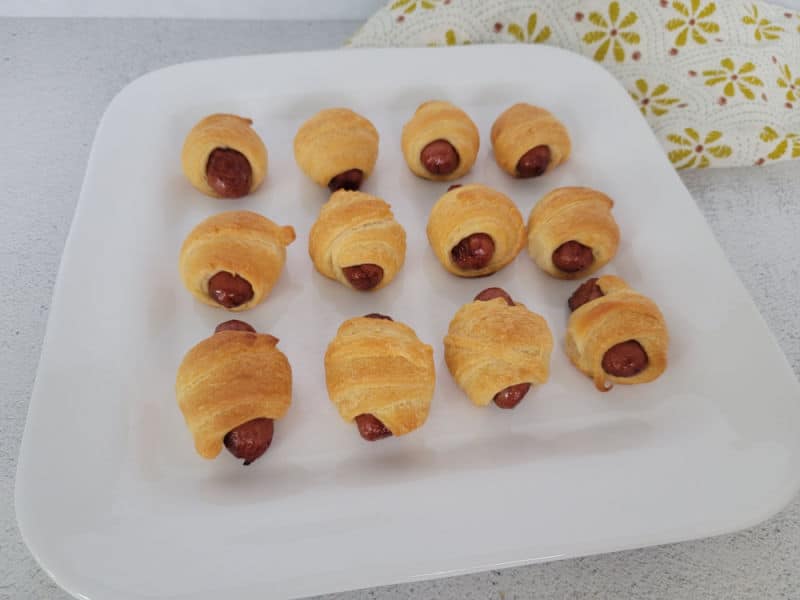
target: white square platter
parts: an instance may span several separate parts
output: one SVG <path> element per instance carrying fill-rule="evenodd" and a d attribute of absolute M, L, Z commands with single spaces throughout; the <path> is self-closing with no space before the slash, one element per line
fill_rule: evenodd
<path fill-rule="evenodd" d="M 128 86 L 112 101 L 99 127 L 59 274 L 19 459 L 15 506 L 22 534 L 34 555 L 54 580 L 78 598 L 127 600 L 291 597 L 449 575 L 715 535 L 756 524 L 784 506 L 800 488 L 800 385 L 694 203 L 625 90 L 601 67 L 576 55 L 542 46 L 372 50 L 244 57 L 180 65 L 149 74 Z M 525 216 L 546 191 L 565 185 L 592 186 L 612 196 L 623 239 L 618 256 L 603 272 L 616 273 L 661 305 L 671 332 L 670 366 L 658 381 L 601 393 L 571 366 L 563 351 L 567 298 L 578 283 L 549 279 L 524 253 L 494 277 L 473 280 L 450 277 L 432 255 L 424 232 L 428 211 L 448 185 L 418 180 L 406 169 L 399 146 L 401 128 L 419 103 L 434 98 L 450 100 L 465 109 L 480 127 L 482 146 L 475 169 L 462 181 L 485 183 L 510 195 Z M 267 455 L 246 469 L 225 453 L 212 462 L 198 458 L 174 398 L 174 375 L 183 354 L 230 314 L 195 302 L 179 281 L 176 256 L 184 236 L 204 217 L 228 209 L 252 209 L 297 230 L 284 273 L 267 302 L 240 317 L 279 338 L 294 370 L 293 404 Z M 371 119 L 381 134 L 379 164 L 362 189 L 388 200 L 408 234 L 407 263 L 395 281 L 377 293 L 358 294 L 316 273 L 307 254 L 308 231 L 328 193 L 307 180 L 293 162 L 292 139 L 299 125 L 319 108 L 347 105 Z M 340 420 L 324 389 L 323 355 L 341 320 L 371 312 L 383 312 L 414 327 L 421 339 L 434 347 L 438 383 L 428 423 L 410 435 L 369 445 Z M 556 339 L 549 382 L 533 390 L 514 411 L 474 408 L 455 385 L 444 364 L 442 339 L 457 308 L 491 285 L 501 286 L 548 321 Z M 243 201 L 218 201 L 199 194 L 182 176 L 179 157 L 183 138 L 195 121 L 214 111 L 250 116 L 270 151 L 270 172 L 262 189 Z M 515 181 L 499 170 L 490 154 L 489 129 L 501 111 L 520 100 L 552 109 L 572 133 L 573 155 L 568 163 L 538 180 Z"/>

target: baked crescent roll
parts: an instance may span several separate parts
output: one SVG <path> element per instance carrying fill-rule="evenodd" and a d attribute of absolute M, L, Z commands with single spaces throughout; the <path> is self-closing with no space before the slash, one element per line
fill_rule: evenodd
<path fill-rule="evenodd" d="M 431 210 L 427 227 L 427 234 L 431 247 L 442 265 L 453 274 L 464 277 L 479 277 L 498 271 L 513 261 L 523 247 L 525 240 L 525 228 L 521 214 L 513 202 L 506 196 L 498 191 L 480 184 L 471 184 L 452 188 L 439 199 Z"/>
<path fill-rule="evenodd" d="M 406 247 L 406 234 L 401 225 L 395 220 L 389 204 L 380 199 L 362 192 L 341 190 L 332 194 L 328 202 L 321 208 L 318 220 L 312 226 L 309 237 L 309 253 L 317 270 L 324 275 L 354 289 L 363 290 L 380 289 L 392 280 L 404 263 Z"/>
<path fill-rule="evenodd" d="M 401 146 L 407 164 L 413 173 L 419 177 L 435 181 L 446 181 L 459 178 L 469 172 L 476 160 L 480 144 L 480 140 L 478 128 L 465 112 L 449 102 L 439 101 L 429 101 L 419 106 L 410 121 L 405 124 L 402 133 Z"/>
<path fill-rule="evenodd" d="M 532 385 L 548 381 L 550 356 L 553 346 L 553 337 L 544 318 L 512 300 L 506 292 L 499 288 L 489 288 L 476 296 L 475 300 L 461 307 L 451 321 L 444 343 L 446 364 L 456 382 L 475 405 L 485 406 L 494 401 L 500 408 L 512 408 L 520 402 Z"/>
<path fill-rule="evenodd" d="M 493 125 L 491 132 L 491 138 L 496 162 L 505 171 L 515 177 L 524 178 L 537 177 L 549 172 L 568 159 L 571 149 L 570 137 L 564 125 L 547 110 L 530 104 L 520 103 L 512 106 L 499 116 Z"/>
<path fill-rule="evenodd" d="M 379 134 L 370 121 L 349 109 L 334 108 L 320 111 L 300 127 L 294 140 L 294 148 L 295 160 L 303 172 L 320 186 L 327 187 L 333 192 L 339 189 L 358 190 L 363 182 L 372 172 L 378 156 Z"/>
<path fill-rule="evenodd" d="M 618 226 L 611 213 L 614 202 L 603 193 L 589 188 L 577 187 L 566 187 L 552 190 L 536 204 L 531 213 L 528 224 L 528 251 L 535 263 L 544 271 L 554 277 L 562 279 L 575 279 L 595 272 L 615 257 L 618 248 L 620 235 Z"/>
<path fill-rule="evenodd" d="M 361 436 L 370 441 L 393 435 L 404 435 L 423 425 L 427 419 L 435 385 L 435 373 L 432 348 L 419 340 L 411 328 L 382 315 L 374 314 L 365 317 L 350 318 L 340 326 L 336 336 L 329 346 L 325 355 L 326 384 L 330 399 L 346 422 L 356 421 Z"/>
<path fill-rule="evenodd" d="M 229 114 L 214 114 L 204 118 L 194 126 L 185 139 L 181 157 L 184 174 L 195 188 L 207 195 L 219 198 L 237 198 L 255 191 L 262 183 L 267 173 L 268 159 L 267 149 L 259 136 L 252 128 L 252 120 Z"/>
<path fill-rule="evenodd" d="M 566 340 L 566 351 L 569 358 L 578 369 L 593 379 L 598 390 L 605 391 L 611 389 L 613 383 L 628 384 L 646 383 L 659 377 L 666 369 L 669 338 L 667 327 L 662 314 L 653 301 L 632 289 L 619 277 L 609 275 L 586 280 L 569 299 L 569 307 L 573 311 L 569 319 Z"/>
<path fill-rule="evenodd" d="M 230 321 L 219 326 L 215 334 L 194 346 L 185 356 L 178 370 L 176 382 L 177 402 L 193 437 L 197 453 L 204 458 L 213 459 L 220 453 L 223 444 L 238 458 L 242 458 L 247 465 L 263 454 L 271 443 L 273 432 L 273 420 L 283 418 L 291 404 L 292 384 L 291 367 L 285 355 L 275 347 L 278 341 L 274 336 L 257 334 L 248 324 L 237 321 Z"/>
<path fill-rule="evenodd" d="M 278 279 L 285 263 L 286 254 L 285 247 L 295 240 L 295 230 L 290 226 L 279 226 L 267 218 L 250 211 L 228 211 L 208 218 L 195 227 L 185 240 L 180 251 L 179 266 L 182 280 L 186 288 L 200 301 L 211 306 L 222 307 L 232 311 L 243 311 L 255 306 L 264 300 Z"/>

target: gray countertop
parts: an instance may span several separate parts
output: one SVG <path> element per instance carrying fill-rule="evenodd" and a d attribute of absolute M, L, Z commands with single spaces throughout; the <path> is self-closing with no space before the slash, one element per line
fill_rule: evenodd
<path fill-rule="evenodd" d="M 111 98 L 126 84 L 146 72 L 175 63 L 220 56 L 339 47 L 359 25 L 351 21 L 302 22 L 153 21 L 149 20 L 0 20 L 0 302 L 0 506 L 0 598 L 67 598 L 38 567 L 22 542 L 14 519 L 13 492 L 16 461 L 60 257 L 77 201 L 89 150 L 99 119 Z M 329 598 L 572 598 L 759 598 L 797 598 L 800 591 L 800 497 L 776 517 L 752 529 L 712 539 L 336 595 Z M 759 168 L 686 172 L 683 178 L 790 361 L 795 373 L 800 373 L 800 177 L 800 161 Z"/>

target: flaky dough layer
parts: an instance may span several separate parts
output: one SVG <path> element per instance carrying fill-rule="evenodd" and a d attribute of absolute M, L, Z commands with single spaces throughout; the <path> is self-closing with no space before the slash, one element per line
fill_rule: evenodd
<path fill-rule="evenodd" d="M 281 419 L 286 413 L 291 403 L 292 373 L 287 357 L 276 347 L 278 340 L 270 335 L 239 331 L 222 331 L 200 342 L 186 354 L 178 370 L 176 382 L 177 402 L 193 437 L 197 453 L 204 458 L 213 459 L 220 453 L 225 435 L 240 425 L 257 418 Z"/>
<path fill-rule="evenodd" d="M 487 186 L 478 184 L 469 184 L 450 190 L 440 198 L 431 210 L 427 227 L 427 233 L 430 244 L 435 254 L 441 263 L 449 272 L 462 277 L 478 277 L 496 272 L 512 262 L 521 250 L 525 242 L 525 227 L 522 216 L 514 203 L 502 193 Z M 461 269 L 452 261 L 451 250 L 463 239 L 476 233 L 485 233 L 491 237 L 495 246 L 494 254 L 490 262 L 483 269 L 469 270 Z"/>
<path fill-rule="evenodd" d="M 441 101 L 429 101 L 420 105 L 411 119 L 403 128 L 401 142 L 402 151 L 407 165 L 414 174 L 422 178 L 434 181 L 448 181 L 458 179 L 470 171 L 476 160 L 480 146 L 480 138 L 477 126 L 464 111 L 449 102 Z M 437 175 L 430 172 L 423 166 L 420 157 L 423 150 L 428 144 L 438 140 L 446 140 L 454 147 L 459 157 L 458 167 L 449 175 Z"/>
<path fill-rule="evenodd" d="M 630 288 L 624 280 L 615 276 L 608 275 L 598 278 L 597 283 L 604 295 L 577 308 L 569 317 L 566 339 L 566 353 L 574 365 L 593 380 L 598 390 L 607 392 L 613 383 L 629 385 L 650 382 L 660 376 L 666 368 L 669 340 L 668 330 L 662 313 L 653 301 Z M 619 377 L 608 374 L 602 367 L 603 356 L 612 346 L 634 339 L 643 347 L 648 357 L 648 365 L 637 375 L 630 377 Z"/>
<path fill-rule="evenodd" d="M 208 282 L 217 272 L 224 271 L 244 278 L 251 284 L 254 294 L 251 300 L 239 306 L 227 309 L 235 312 L 244 311 L 257 305 L 265 299 L 279 278 L 286 260 L 286 247 L 296 238 L 292 226 L 280 226 L 264 216 L 248 211 L 228 211 L 208 218 L 195 227 L 185 240 L 180 251 L 179 262 L 180 274 L 185 287 L 200 301 L 213 307 L 224 308 L 208 295 Z"/>
<path fill-rule="evenodd" d="M 484 406 L 490 404 L 496 394 L 508 387 L 522 383 L 541 384 L 548 380 L 550 356 L 553 348 L 553 337 L 544 318 L 518 303 L 510 307 L 502 297 L 486 301 L 473 301 L 461 307 L 451 321 L 444 343 L 446 364 L 455 381 L 475 405 Z"/>
<path fill-rule="evenodd" d="M 253 120 L 230 114 L 214 114 L 204 118 L 194 126 L 185 139 L 181 157 L 183 172 L 194 187 L 205 194 L 217 198 L 221 197 L 207 182 L 206 169 L 210 154 L 217 148 L 236 150 L 245 156 L 250 164 L 252 171 L 250 193 L 256 190 L 262 183 L 267 174 L 268 164 L 268 153 L 264 143 L 252 127 Z"/>
<path fill-rule="evenodd" d="M 569 158 L 571 151 L 571 143 L 569 135 L 563 124 L 550 112 L 542 108 L 527 103 L 518 103 L 503 112 L 494 123 L 491 132 L 491 139 L 496 162 L 504 171 L 518 178 L 517 165 L 521 157 L 533 148 L 540 146 L 549 146 L 551 159 L 545 171 L 550 172 Z"/>
<path fill-rule="evenodd" d="M 365 181 L 372 172 L 378 157 L 379 135 L 372 123 L 367 119 L 351 110 L 343 108 L 324 109 L 312 117 L 301 126 L 294 139 L 294 153 L 296 162 L 303 172 L 320 186 L 326 187 L 333 178 L 349 170 L 360 169 L 363 173 Z"/>
<path fill-rule="evenodd" d="M 371 414 L 381 421 L 395 436 L 404 435 L 423 425 L 427 419 L 435 385 L 435 372 L 432 348 L 419 340 L 411 328 L 401 323 L 382 319 L 357 317 L 345 321 L 339 328 L 325 355 L 326 383 L 330 399 L 345 421 L 351 422 L 360 414 Z"/>
<path fill-rule="evenodd" d="M 309 253 L 316 268 L 320 273 L 347 286 L 352 287 L 342 270 L 347 267 L 365 264 L 375 264 L 383 269 L 383 280 L 373 289 L 378 290 L 390 283 L 404 263 L 406 250 L 406 234 L 401 225 L 396 221 L 389 205 L 381 199 L 362 192 L 341 190 L 332 194 L 329 200 L 321 209 L 318 219 L 312 227 L 309 236 Z"/>
<path fill-rule="evenodd" d="M 620 239 L 619 228 L 611 212 L 613 200 L 601 192 L 586 187 L 566 187 L 553 190 L 542 198 L 533 208 L 528 221 L 528 250 L 531 257 L 538 266 L 551 276 L 562 279 L 571 279 L 582 278 L 597 271 L 613 259 L 617 252 Z M 552 257 L 554 251 L 567 241 L 576 241 L 592 249 L 594 261 L 588 268 L 572 273 L 559 270 L 553 262 Z"/>

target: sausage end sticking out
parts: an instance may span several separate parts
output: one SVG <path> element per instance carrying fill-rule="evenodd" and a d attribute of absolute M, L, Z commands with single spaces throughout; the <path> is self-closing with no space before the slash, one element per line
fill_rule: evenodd
<path fill-rule="evenodd" d="M 359 190 L 364 178 L 364 173 L 359 169 L 351 169 L 333 177 L 328 184 L 328 188 L 332 192 L 340 190 L 355 191 Z"/>
<path fill-rule="evenodd" d="M 363 264 L 342 268 L 343 273 L 352 287 L 360 291 L 365 291 L 370 290 L 379 285 L 383 278 L 384 274 L 383 268 L 374 264 Z"/>
<path fill-rule="evenodd" d="M 216 148 L 210 154 L 206 166 L 206 179 L 209 185 L 216 193 L 225 198 L 237 198 L 247 195 L 250 190 L 252 178 L 252 168 L 248 160 L 242 153 L 230 148 Z"/>
<path fill-rule="evenodd" d="M 488 234 L 482 233 L 475 233 L 461 240 L 451 251 L 451 257 L 456 266 L 464 270 L 479 270 L 484 268 L 489 265 L 493 257 L 495 249 L 495 245 L 493 239 Z"/>
<path fill-rule="evenodd" d="M 243 459 L 245 466 L 251 464 L 266 452 L 272 442 L 274 431 L 274 424 L 272 419 L 264 418 L 257 418 L 238 426 L 226 434 L 223 441 L 225 446 L 236 458 Z"/>
<path fill-rule="evenodd" d="M 421 152 L 420 157 L 420 161 L 427 171 L 434 175 L 448 175 L 452 173 L 457 169 L 460 162 L 460 158 L 456 149 L 451 143 L 443 139 L 438 139 L 426 145 Z"/>
<path fill-rule="evenodd" d="M 580 307 L 587 303 L 604 296 L 602 291 L 597 283 L 598 279 L 596 278 L 591 278 L 579 286 L 576 290 L 570 297 L 568 301 L 568 305 L 571 311 L 575 311 Z"/>
<path fill-rule="evenodd" d="M 528 392 L 531 385 L 530 383 L 522 383 L 507 387 L 496 394 L 493 399 L 494 403 L 500 408 L 507 409 L 512 409 L 517 406 Z"/>
<path fill-rule="evenodd" d="M 254 295 L 253 289 L 249 281 L 239 276 L 226 271 L 220 271 L 210 278 L 208 282 L 208 290 L 209 296 L 219 304 L 227 308 L 234 308 L 246 303 L 252 299 Z"/>
<path fill-rule="evenodd" d="M 504 290 L 498 287 L 491 287 L 483 290 L 474 297 L 474 301 L 488 301 L 497 298 L 503 298 L 509 306 L 514 306 L 515 304 L 511 296 Z"/>
<path fill-rule="evenodd" d="M 355 419 L 361 437 L 367 441 L 375 441 L 392 436 L 392 432 L 378 419 L 374 415 L 368 414 L 360 414 Z"/>

